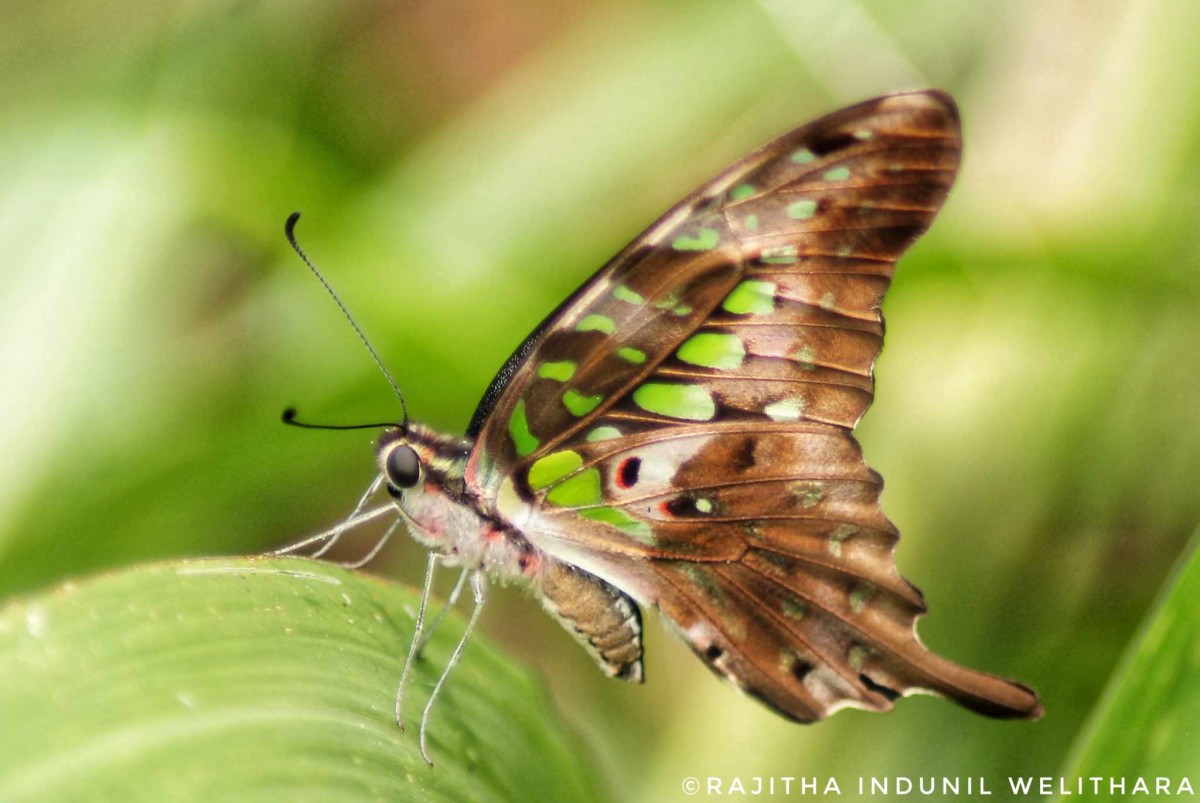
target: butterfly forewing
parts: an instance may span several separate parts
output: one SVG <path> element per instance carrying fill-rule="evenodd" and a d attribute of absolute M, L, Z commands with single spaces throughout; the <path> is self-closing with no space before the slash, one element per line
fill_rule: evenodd
<path fill-rule="evenodd" d="M 794 719 L 815 720 L 847 704 L 882 711 L 897 694 L 930 688 L 992 715 L 1033 715 L 1037 698 L 1021 686 L 951 664 L 926 651 L 915 635 L 914 621 L 924 610 L 919 592 L 898 574 L 891 555 L 897 533 L 877 504 L 882 481 L 866 465 L 850 432 L 873 398 L 872 370 L 884 334 L 880 306 L 897 258 L 934 218 L 955 177 L 961 149 L 957 112 L 946 94 L 925 92 L 886 97 L 845 109 L 787 134 L 738 162 L 684 200 L 595 275 L 524 343 L 490 387 L 471 426 L 478 439 L 467 469 L 467 483 L 540 549 L 658 607 L 711 668 Z"/>
<path fill-rule="evenodd" d="M 719 405 L 723 417 L 819 421 L 853 427 L 872 397 L 871 368 L 881 345 L 882 325 L 878 308 L 898 255 L 929 225 L 953 181 L 961 150 L 956 113 L 949 99 L 938 92 L 887 97 L 855 106 L 803 127 L 753 153 L 692 194 L 604 267 L 523 346 L 476 413 L 482 468 L 528 465 L 609 411 L 634 421 L 618 433 L 679 420 L 716 420 Z M 505 468 L 473 477 L 480 487 L 494 487 Z"/>

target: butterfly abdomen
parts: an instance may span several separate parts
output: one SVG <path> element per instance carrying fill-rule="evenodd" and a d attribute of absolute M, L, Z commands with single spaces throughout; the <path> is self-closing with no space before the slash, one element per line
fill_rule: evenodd
<path fill-rule="evenodd" d="M 642 629 L 640 611 L 631 598 L 611 585 L 577 568 L 555 560 L 548 560 L 541 569 L 538 586 L 544 606 L 589 652 L 603 671 L 610 676 L 641 683 L 643 679 L 642 658 Z"/>

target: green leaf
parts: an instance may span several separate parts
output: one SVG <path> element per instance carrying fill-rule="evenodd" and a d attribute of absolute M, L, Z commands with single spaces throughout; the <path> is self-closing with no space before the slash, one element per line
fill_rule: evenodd
<path fill-rule="evenodd" d="M 233 558 L 178 562 L 135 567 L 11 604 L 0 611 L 0 741 L 0 800 L 179 801 L 405 801 L 548 799 L 595 800 L 604 794 L 577 741 L 552 710 L 539 684 L 474 637 L 435 706 L 428 735 L 433 769 L 420 759 L 417 726 L 429 692 L 463 629 L 453 616 L 444 622 L 414 667 L 404 706 L 407 729 L 401 733 L 393 719 L 395 687 L 411 637 L 417 600 L 413 590 L 309 560 Z"/>
<path fill-rule="evenodd" d="M 1115 675 L 1090 725 L 1085 728 L 1062 775 L 1067 778 L 1110 777 L 1127 778 L 1129 791 L 1136 776 L 1148 778 L 1151 790 L 1156 776 L 1171 777 L 1173 793 L 1180 778 L 1193 775 L 1200 764 L 1200 741 L 1192 737 L 1195 723 L 1200 720 L 1200 551 L 1195 548 L 1200 539 L 1198 534 L 1143 628 Z"/>

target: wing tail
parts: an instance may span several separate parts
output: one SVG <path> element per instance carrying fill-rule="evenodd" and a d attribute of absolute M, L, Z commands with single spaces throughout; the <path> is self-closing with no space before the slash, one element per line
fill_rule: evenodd
<path fill-rule="evenodd" d="M 924 609 L 905 596 L 879 587 L 842 585 L 844 578 L 780 564 L 770 573 L 754 566 L 753 549 L 741 562 L 712 565 L 675 561 L 656 562 L 655 567 L 664 582 L 657 604 L 668 618 L 677 623 L 685 640 L 713 671 L 787 717 L 801 721 L 819 720 L 846 706 L 886 712 L 897 697 L 926 693 L 941 695 L 981 714 L 997 718 L 1036 719 L 1043 712 L 1035 691 L 1015 682 L 954 663 L 928 650 L 916 635 L 915 622 Z"/>
<path fill-rule="evenodd" d="M 1039 719 L 1043 713 L 1043 708 L 1035 691 L 1024 685 L 1002 677 L 963 666 L 932 652 L 922 645 L 914 632 L 910 648 L 902 660 L 889 662 L 881 661 L 877 666 L 864 668 L 864 673 L 871 682 L 883 688 L 896 689 L 905 695 L 924 692 L 933 692 L 980 714 L 999 719 Z"/>

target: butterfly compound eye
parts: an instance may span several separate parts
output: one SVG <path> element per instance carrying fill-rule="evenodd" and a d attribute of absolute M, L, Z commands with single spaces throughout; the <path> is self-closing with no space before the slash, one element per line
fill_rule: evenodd
<path fill-rule="evenodd" d="M 406 445 L 399 445 L 391 450 L 386 459 L 385 467 L 389 483 L 394 486 L 401 489 L 411 488 L 416 485 L 420 478 L 420 461 L 416 451 Z"/>

